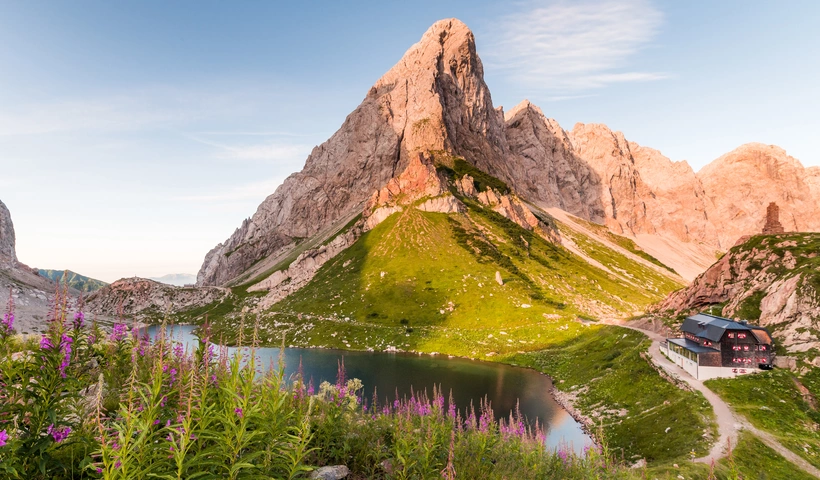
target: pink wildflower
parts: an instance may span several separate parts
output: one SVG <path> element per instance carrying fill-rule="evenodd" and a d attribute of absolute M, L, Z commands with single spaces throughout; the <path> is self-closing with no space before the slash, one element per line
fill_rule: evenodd
<path fill-rule="evenodd" d="M 55 428 L 52 423 L 47 430 L 47 434 L 52 436 L 56 443 L 59 443 L 65 440 L 71 432 L 71 428 L 67 426 L 65 427 Z"/>

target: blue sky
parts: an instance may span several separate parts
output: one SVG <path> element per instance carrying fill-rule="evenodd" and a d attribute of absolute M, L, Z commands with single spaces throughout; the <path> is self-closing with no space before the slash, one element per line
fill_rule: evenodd
<path fill-rule="evenodd" d="M 109 281 L 125 276 L 196 273 L 207 250 L 226 238 L 287 175 L 300 169 L 312 147 L 326 140 L 363 98 L 369 88 L 438 18 L 457 17 L 473 29 L 495 104 L 509 109 L 526 97 L 569 130 L 576 122 L 605 123 L 634 141 L 658 149 L 673 160 L 687 160 L 696 169 L 745 142 L 755 141 L 780 145 L 806 165 L 820 165 L 817 141 L 820 76 L 819 2 L 654 2 L 649 0 L 560 2 L 548 1 L 285 2 L 130 1 L 26 2 L 0 0 L 0 197 L 11 210 L 18 237 L 18 257 L 31 266 L 68 269 Z"/>

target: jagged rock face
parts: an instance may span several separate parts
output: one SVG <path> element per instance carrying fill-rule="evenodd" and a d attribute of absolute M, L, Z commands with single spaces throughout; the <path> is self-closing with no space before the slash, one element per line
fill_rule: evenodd
<path fill-rule="evenodd" d="M 190 288 L 173 286 L 142 278 L 134 277 L 119 280 L 95 292 L 86 299 L 85 306 L 86 313 L 112 318 L 123 316 L 140 320 L 154 320 L 161 319 L 167 313 L 171 314 L 210 304 L 223 299 L 230 294 L 229 290 L 216 287 Z"/>
<path fill-rule="evenodd" d="M 15 233 L 10 213 L 4 203 L 0 200 L 0 265 L 14 265 L 17 261 L 15 245 Z"/>
<path fill-rule="evenodd" d="M 651 210 L 654 214 L 648 218 L 655 232 L 662 235 L 667 235 L 684 242 L 691 242 L 708 245 L 719 249 L 717 229 L 710 219 L 709 214 L 713 207 L 706 194 L 703 185 L 689 164 L 685 161 L 674 162 L 656 150 L 629 141 L 629 147 L 636 170 L 640 173 L 641 179 L 651 190 L 650 200 L 658 206 Z"/>
<path fill-rule="evenodd" d="M 669 236 L 685 242 L 697 242 L 717 245 L 716 231 L 708 219 L 705 193 L 693 170 L 686 162 L 673 162 L 656 151 L 626 140 L 621 132 L 613 132 L 603 124 L 577 124 L 571 132 L 564 131 L 554 120 L 546 118 L 537 107 L 525 101 L 506 114 L 506 135 L 510 150 L 509 165 L 512 176 L 507 179 L 515 191 L 544 208 L 556 207 L 589 221 L 606 225 L 616 233 L 624 235 L 648 234 Z"/>
<path fill-rule="evenodd" d="M 569 134 L 573 146 L 578 155 L 584 159 L 601 180 L 601 201 L 605 214 L 605 224 L 616 233 L 629 235 L 640 233 L 656 234 L 657 230 L 652 220 L 662 215 L 663 211 L 653 196 L 652 190 L 643 179 L 632 154 L 631 147 L 621 132 L 612 132 L 606 125 L 596 124 L 577 124 Z"/>
<path fill-rule="evenodd" d="M 422 153 L 412 159 L 403 172 L 398 176 L 389 180 L 383 188 L 373 194 L 365 207 L 366 211 L 375 208 L 397 203 L 408 204 L 426 197 L 434 197 L 444 194 L 447 190 L 445 186 L 446 182 L 439 176 L 434 165 L 430 162 L 425 160 Z"/>
<path fill-rule="evenodd" d="M 788 155 L 779 147 L 751 142 L 719 158 L 702 169 L 697 175 L 704 187 L 706 193 L 714 207 L 709 214 L 711 219 L 720 225 L 718 233 L 721 245 L 725 248 L 731 245 L 741 236 L 760 232 L 764 226 L 766 207 L 771 202 L 776 202 L 780 208 L 780 221 L 786 231 L 808 232 L 820 230 L 820 197 L 818 193 L 817 168 L 805 169 L 799 161 Z"/>
<path fill-rule="evenodd" d="M 586 162 L 577 156 L 568 135 L 555 120 L 546 118 L 538 107 L 525 100 L 505 114 L 506 137 L 510 150 L 506 180 L 519 194 L 544 207 L 556 207 L 580 217 L 598 223 L 604 223 L 605 214 L 602 202 L 602 191 L 601 178 Z"/>
<path fill-rule="evenodd" d="M 691 313 L 718 304 L 725 304 L 720 314 L 734 318 L 759 309 L 759 318 L 743 318 L 775 329 L 776 336 L 791 351 L 804 351 L 820 346 L 820 338 L 815 337 L 820 319 L 820 273 L 817 268 L 820 242 L 820 235 L 816 234 L 787 234 L 751 237 L 733 248 L 716 263 L 692 282 L 687 288 L 674 292 L 654 309 L 665 314 Z"/>
<path fill-rule="evenodd" d="M 501 113 L 493 109 L 489 91 L 483 80 L 483 67 L 476 53 L 473 33 L 456 18 L 436 22 L 413 47 L 370 90 L 362 103 L 329 140 L 314 149 L 301 172 L 291 175 L 230 238 L 209 252 L 197 277 L 198 285 L 220 285 L 241 273 L 259 259 L 272 254 L 300 238 L 313 236 L 344 216 L 362 208 L 372 191 L 381 188 L 419 152 L 445 150 L 464 157 L 479 166 L 491 163 L 500 164 L 505 145 Z"/>

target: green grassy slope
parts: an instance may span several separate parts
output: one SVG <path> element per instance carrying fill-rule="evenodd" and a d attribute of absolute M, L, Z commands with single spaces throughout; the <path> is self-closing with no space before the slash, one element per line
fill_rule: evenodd
<path fill-rule="evenodd" d="M 611 444 L 622 448 L 625 458 L 633 462 L 641 458 L 651 462 L 672 460 L 693 451 L 699 456 L 706 454 L 711 445 L 711 437 L 703 437 L 713 419 L 711 407 L 701 394 L 684 390 L 660 377 L 659 373 L 642 357 L 650 342 L 643 334 L 610 326 L 593 328 L 589 333 L 534 353 L 515 357 L 515 361 L 549 373 L 555 379 L 557 388 L 579 397 L 574 406 L 606 426 L 605 435 Z"/>
<path fill-rule="evenodd" d="M 814 368 L 802 376 L 788 370 L 779 369 L 731 379 L 718 379 L 706 381 L 706 385 L 718 394 L 728 403 L 757 427 L 775 435 L 783 445 L 803 457 L 820 469 L 820 413 L 810 399 L 820 394 L 820 369 Z M 804 385 L 808 392 L 805 396 L 797 384 Z"/>
<path fill-rule="evenodd" d="M 39 269 L 39 274 L 44 277 L 48 278 L 62 284 L 64 274 L 66 274 L 66 279 L 68 286 L 77 290 L 88 293 L 95 291 L 109 284 L 108 283 L 85 276 L 79 274 L 71 271 L 44 269 Z"/>
<path fill-rule="evenodd" d="M 452 215 L 419 212 L 413 209 L 391 216 L 347 250 L 326 264 L 306 287 L 275 305 L 266 317 L 277 322 L 290 324 L 330 322 L 344 329 L 370 331 L 369 340 L 353 333 L 340 344 L 341 339 L 320 334 L 327 346 L 382 349 L 391 346 L 428 350 L 437 344 L 439 329 L 484 330 L 530 327 L 604 314 L 625 317 L 658 300 L 678 285 L 665 276 L 599 244 L 594 244 L 595 254 L 615 270 L 622 270 L 631 283 L 591 265 L 562 247 L 549 242 L 491 211 L 468 202 L 469 213 Z M 503 350 L 507 342 L 490 342 L 486 344 Z M 297 334 L 293 342 L 315 342 Z M 495 282 L 495 272 L 502 274 L 504 286 Z M 415 329 L 409 340 L 405 340 L 407 327 Z M 383 332 L 378 335 L 371 334 L 374 328 Z"/>

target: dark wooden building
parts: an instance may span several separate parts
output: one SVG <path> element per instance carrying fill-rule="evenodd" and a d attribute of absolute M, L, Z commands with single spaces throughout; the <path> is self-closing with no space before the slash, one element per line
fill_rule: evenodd
<path fill-rule="evenodd" d="M 681 328 L 683 338 L 667 339 L 666 352 L 669 357 L 688 372 L 699 379 L 733 376 L 737 374 L 749 373 L 760 368 L 771 368 L 774 356 L 772 337 L 767 329 L 746 323 L 702 313 L 685 318 Z"/>

